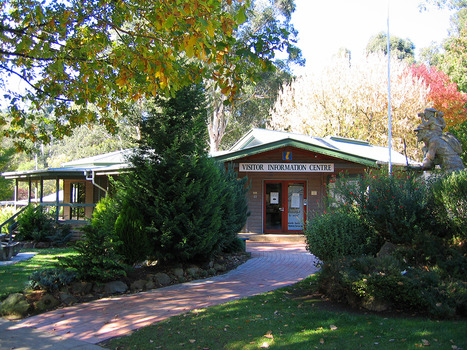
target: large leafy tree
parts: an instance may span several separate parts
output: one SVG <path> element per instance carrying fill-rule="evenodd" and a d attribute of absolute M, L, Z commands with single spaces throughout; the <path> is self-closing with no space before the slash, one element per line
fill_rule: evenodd
<path fill-rule="evenodd" d="M 451 29 L 449 37 L 444 41 L 443 45 L 444 53 L 439 56 L 436 65 L 451 77 L 453 82 L 457 84 L 460 91 L 467 92 L 467 1 L 463 0 L 426 0 L 421 4 L 421 8 L 426 10 L 430 5 L 434 5 L 440 8 L 447 8 L 453 11 L 451 18 Z"/>
<path fill-rule="evenodd" d="M 381 55 L 370 55 L 367 60 L 349 66 L 347 58 L 337 60 L 320 74 L 309 75 L 297 79 L 290 84 L 284 86 L 271 113 L 270 125 L 273 129 L 297 132 L 321 137 L 331 135 L 366 140 L 374 144 L 388 145 L 387 86 L 387 58 Z M 421 155 L 413 130 L 420 122 L 417 114 L 428 106 L 429 89 L 422 79 L 414 77 L 409 71 L 407 62 L 393 57 L 391 62 L 392 128 L 392 146 L 399 151 L 404 151 L 404 139 L 407 146 L 407 153 L 411 158 L 420 159 Z"/>
<path fill-rule="evenodd" d="M 208 127 L 211 151 L 217 151 L 220 147 L 225 148 L 232 144 L 240 135 L 253 126 L 264 126 L 269 116 L 269 110 L 272 106 L 282 84 L 292 78 L 290 70 L 292 64 L 300 65 L 304 64 L 300 49 L 295 46 L 297 33 L 291 22 L 291 17 L 295 9 L 294 0 L 252 0 L 251 10 L 247 12 L 247 21 L 234 32 L 238 47 L 244 47 L 253 52 L 260 53 L 270 61 L 274 61 L 274 65 L 267 70 L 253 62 L 246 65 L 249 69 L 242 76 L 244 82 L 242 89 L 238 91 L 234 103 L 226 105 L 222 88 L 215 84 L 209 85 L 210 105 Z M 244 51 L 232 50 L 228 55 L 235 55 Z M 278 52 L 282 52 L 281 58 L 277 57 Z M 257 79 L 248 79 L 253 74 Z"/>
<path fill-rule="evenodd" d="M 453 81 L 457 83 L 461 91 L 467 92 L 467 24 L 465 24 L 463 29 L 459 32 L 459 36 L 452 37 L 447 40 L 445 44 L 445 53 L 442 61 L 439 66 L 451 77 Z"/>
<path fill-rule="evenodd" d="M 403 60 L 407 60 L 410 62 L 414 62 L 414 53 L 415 45 L 408 39 L 404 39 L 394 36 L 390 36 L 390 47 L 391 55 L 393 55 L 399 59 Z M 370 38 L 366 48 L 366 54 L 372 54 L 380 52 L 387 54 L 387 33 L 382 32 Z"/>
<path fill-rule="evenodd" d="M 261 54 L 264 46 L 255 51 L 237 45 L 233 34 L 246 17 L 245 12 L 249 5 L 249 1 L 237 0 L 204 0 L 154 1 L 136 0 L 130 1 L 98 0 L 45 1 L 31 0 L 10 0 L 0 2 L 0 81 L 6 89 L 5 97 L 9 102 L 9 127 L 6 135 L 28 139 L 49 141 L 51 135 L 44 129 L 47 123 L 54 125 L 52 137 L 60 137 L 78 125 L 98 122 L 105 125 L 111 131 L 115 129 L 114 116 L 127 111 L 129 101 L 165 93 L 172 93 L 185 85 L 199 81 L 204 77 L 214 79 L 228 99 L 232 100 L 241 83 L 244 74 L 251 70 L 244 65 L 253 61 L 268 66 L 270 56 Z M 27 88 L 22 92 L 7 90 L 8 78 L 19 78 Z M 53 118 L 37 118 L 35 111 L 53 105 Z"/>
<path fill-rule="evenodd" d="M 428 97 L 427 95 L 428 101 L 432 103 L 432 107 L 443 112 L 448 127 L 460 124 L 467 120 L 467 94 L 458 90 L 457 84 L 453 83 L 448 75 L 436 67 L 429 67 L 423 64 L 421 65 L 413 65 L 410 67 L 410 71 L 415 77 L 423 79 L 423 80 L 429 89 Z"/>

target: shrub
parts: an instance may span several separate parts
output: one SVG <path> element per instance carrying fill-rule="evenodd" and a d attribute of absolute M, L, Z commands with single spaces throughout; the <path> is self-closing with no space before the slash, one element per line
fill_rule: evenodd
<path fill-rule="evenodd" d="M 239 195 L 244 189 L 239 187 L 244 183 L 234 184 L 231 175 L 224 176 L 224 172 L 206 152 L 207 145 L 206 122 L 207 112 L 203 86 L 197 85 L 182 88 L 171 98 L 156 97 L 155 107 L 151 109 L 141 125 L 141 141 L 138 148 L 130 159 L 134 170 L 121 177 L 124 194 L 119 195 L 123 202 L 135 207 L 142 215 L 151 244 L 153 258 L 168 261 L 184 261 L 207 260 L 234 239 L 233 231 L 241 229 L 246 210 Z"/>
<path fill-rule="evenodd" d="M 467 238 L 467 170 L 457 172 L 453 172 L 445 175 L 435 182 L 432 189 L 434 205 L 434 210 L 437 220 L 444 224 L 452 231 L 452 235 L 465 242 Z"/>
<path fill-rule="evenodd" d="M 221 214 L 222 212 L 221 225 L 219 231 L 219 235 L 221 238 L 219 242 L 221 249 L 231 251 L 233 246 L 234 247 L 238 246 L 237 241 L 237 235 L 242 229 L 245 224 L 247 219 L 250 214 L 248 210 L 248 201 L 246 195 L 249 189 L 247 185 L 247 178 L 238 179 L 237 174 L 233 169 L 233 167 L 229 165 L 227 170 L 221 170 L 224 174 L 223 178 L 222 203 Z"/>
<path fill-rule="evenodd" d="M 308 250 L 320 260 L 325 262 L 347 256 L 357 256 L 376 253 L 379 247 L 379 245 L 371 231 L 365 226 L 360 218 L 352 213 L 346 213 L 338 212 L 325 213 L 309 221 L 305 229 Z"/>
<path fill-rule="evenodd" d="M 144 208 L 139 207 L 144 212 L 155 258 L 168 261 L 183 261 L 206 260 L 221 249 L 220 243 L 221 239 L 219 231 L 221 223 L 222 194 L 217 190 L 220 183 L 221 174 L 219 169 L 212 159 L 205 157 L 184 158 L 180 159 L 181 164 L 172 164 L 173 158 L 168 165 L 165 161 L 159 165 L 160 171 L 154 172 L 155 186 L 151 188 L 151 193 L 142 201 Z"/>
<path fill-rule="evenodd" d="M 51 269 L 45 269 L 36 271 L 32 273 L 29 277 L 29 285 L 32 289 L 36 289 L 47 290 L 48 292 L 52 292 L 57 290 L 64 286 L 68 285 L 76 280 L 76 272 L 68 270 L 56 268 Z"/>
<path fill-rule="evenodd" d="M 118 238 L 121 243 L 117 246 L 117 250 L 123 257 L 126 263 L 132 264 L 146 260 L 151 251 L 150 248 L 150 243 L 144 225 L 142 214 L 133 206 L 125 205 L 127 206 L 123 206 L 122 210 L 115 223 L 115 232 Z"/>
<path fill-rule="evenodd" d="M 465 244 L 457 245 L 452 245 L 449 241 L 428 232 L 426 232 L 414 238 L 413 244 L 402 247 L 398 250 L 398 256 L 412 266 L 425 266 L 436 267 L 441 278 L 446 279 L 454 278 L 461 280 L 467 280 L 467 248 Z"/>
<path fill-rule="evenodd" d="M 358 215 L 366 226 L 377 234 L 381 240 L 399 244 L 410 243 L 415 236 L 432 225 L 429 207 L 428 188 L 423 180 L 408 173 L 396 173 L 390 176 L 384 171 L 371 171 L 360 177 L 355 181 L 350 182 L 348 177 L 344 175 L 337 178 L 333 185 L 336 199 L 330 198 L 330 205 L 334 206 L 337 211 L 352 212 Z"/>
<path fill-rule="evenodd" d="M 228 253 L 235 253 L 244 252 L 244 243 L 238 238 L 236 238 L 233 240 L 228 244 L 224 246 L 223 251 L 223 252 Z"/>
<path fill-rule="evenodd" d="M 54 234 L 54 230 L 53 219 L 49 217 L 46 213 L 44 213 L 41 207 L 36 207 L 29 205 L 23 213 L 19 215 L 17 222 L 18 222 L 18 233 L 16 236 L 16 240 L 32 240 L 36 242 L 49 241 L 48 236 Z"/>
<path fill-rule="evenodd" d="M 53 246 L 64 246 L 69 242 L 72 237 L 71 226 L 67 224 L 62 225 L 58 224 L 55 224 L 53 229 L 49 235 L 46 236 L 47 240 L 51 242 Z"/>
<path fill-rule="evenodd" d="M 122 263 L 122 257 L 116 251 L 116 243 L 109 234 L 92 226 L 86 226 L 82 229 L 85 233 L 82 241 L 78 241 L 75 246 L 78 254 L 70 257 L 60 257 L 59 262 L 60 266 L 67 269 L 71 268 L 75 270 L 77 274 L 77 278 L 81 280 L 88 280 L 107 281 L 114 280 L 121 277 L 126 276 L 126 265 Z"/>
<path fill-rule="evenodd" d="M 120 213 L 120 209 L 119 202 L 114 198 L 108 196 L 103 198 L 97 203 L 95 208 L 92 214 L 91 225 L 96 229 L 111 235 L 115 234 L 115 223 Z"/>
<path fill-rule="evenodd" d="M 451 317 L 466 311 L 466 288 L 464 282 L 445 282 L 434 269 L 430 271 L 407 267 L 405 263 L 393 257 L 378 258 L 372 257 L 362 257 L 354 259 L 345 258 L 324 265 L 319 277 L 320 290 L 333 300 L 349 303 L 355 307 L 364 307 L 372 309 L 375 305 L 388 307 L 394 310 L 416 311 L 428 314 L 434 317 Z"/>
<path fill-rule="evenodd" d="M 320 289 L 331 298 L 361 307 L 378 308 L 386 305 L 392 308 L 413 310 L 437 317 L 447 317 L 465 314 L 467 295 L 465 282 L 467 274 L 467 248 L 465 244 L 465 219 L 467 171 L 438 176 L 434 174 L 425 181 L 425 177 L 408 173 L 396 173 L 389 177 L 383 172 L 371 172 L 351 181 L 345 176 L 337 178 L 330 188 L 329 206 L 334 212 L 315 219 L 308 224 L 307 233 L 309 249 L 325 262 L 320 276 Z M 380 243 L 388 241 L 399 245 L 391 257 L 360 256 L 375 251 L 359 252 L 353 243 L 365 245 L 365 234 L 367 242 Z M 353 258 L 345 257 L 353 254 Z"/>

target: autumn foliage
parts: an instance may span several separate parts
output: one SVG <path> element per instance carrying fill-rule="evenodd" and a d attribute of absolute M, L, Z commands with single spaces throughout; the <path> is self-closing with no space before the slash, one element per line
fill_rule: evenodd
<path fill-rule="evenodd" d="M 456 83 L 453 83 L 448 75 L 436 67 L 428 67 L 424 64 L 418 65 L 414 64 L 409 69 L 412 74 L 417 78 L 421 78 L 429 89 L 429 92 L 427 97 L 428 101 L 432 103 L 432 107 L 445 113 L 444 118 L 448 127 L 460 124 L 467 120 L 467 94 L 459 91 Z"/>
<path fill-rule="evenodd" d="M 50 142 L 49 125 L 53 126 L 53 138 L 70 134 L 73 128 L 80 125 L 98 123 L 105 125 L 110 132 L 116 132 L 115 118 L 128 113 L 128 106 L 130 102 L 158 95 L 172 95 L 182 87 L 208 79 L 213 80 L 228 100 L 232 100 L 243 80 L 251 71 L 244 63 L 253 63 L 267 67 L 272 64 L 266 56 L 275 49 L 270 42 L 264 43 L 262 52 L 255 54 L 247 47 L 237 45 L 233 34 L 245 20 L 249 2 L 236 0 L 207 0 L 153 1 L 137 0 L 129 2 L 108 0 L 76 2 L 58 1 L 32 1 L 11 0 L 0 2 L 0 14 L 2 21 L 0 28 L 0 85 L 5 86 L 4 98 L 8 103 L 8 118 L 0 118 L 0 125 L 8 123 L 5 135 L 18 140 Z M 23 82 L 25 89 L 19 92 L 8 86 L 10 76 Z M 40 116 L 48 109 L 53 109 L 53 117 Z"/>
<path fill-rule="evenodd" d="M 312 74 L 298 78 L 290 84 L 284 85 L 272 110 L 269 126 L 276 130 L 283 130 L 321 137 L 332 135 L 369 141 L 375 145 L 388 145 L 388 108 L 387 57 L 380 55 L 370 55 L 362 62 L 349 64 L 347 60 L 337 60 L 320 74 Z M 422 153 L 413 131 L 420 122 L 417 114 L 429 106 L 428 97 L 429 89 L 421 78 L 417 78 L 408 72 L 408 63 L 393 58 L 391 65 L 392 148 L 403 153 L 406 144 L 408 158 L 422 160 Z"/>

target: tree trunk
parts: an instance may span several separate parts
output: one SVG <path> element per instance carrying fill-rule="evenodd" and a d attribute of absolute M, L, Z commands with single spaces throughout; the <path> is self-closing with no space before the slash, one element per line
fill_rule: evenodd
<path fill-rule="evenodd" d="M 229 114 L 226 110 L 223 102 L 226 99 L 224 95 L 220 95 L 211 104 L 211 117 L 210 115 L 208 126 L 210 150 L 211 153 L 217 152 L 219 150 L 219 146 L 224 135 L 229 119 Z"/>

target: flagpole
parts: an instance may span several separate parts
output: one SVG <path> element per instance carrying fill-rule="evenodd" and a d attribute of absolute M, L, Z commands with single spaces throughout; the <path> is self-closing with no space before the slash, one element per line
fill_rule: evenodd
<path fill-rule="evenodd" d="M 387 5 L 388 6 L 387 13 L 387 55 L 388 65 L 387 69 L 388 73 L 388 141 L 389 155 L 388 172 L 390 176 L 392 173 L 392 150 L 391 152 L 392 146 L 392 133 L 391 110 L 391 91 L 390 68 L 390 42 L 389 19 L 389 8 L 390 0 L 388 0 Z"/>

